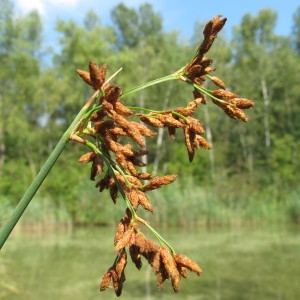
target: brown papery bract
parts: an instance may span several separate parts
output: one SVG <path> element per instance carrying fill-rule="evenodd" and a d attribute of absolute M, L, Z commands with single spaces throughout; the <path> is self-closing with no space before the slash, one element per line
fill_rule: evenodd
<path fill-rule="evenodd" d="M 154 178 L 143 187 L 141 189 L 144 191 L 148 191 L 160 188 L 161 186 L 169 184 L 176 180 L 177 176 L 178 175 L 165 175 L 167 176 L 156 177 Z"/>
<path fill-rule="evenodd" d="M 166 247 L 161 247 L 160 252 L 161 259 L 165 269 L 168 275 L 171 280 L 172 286 L 175 292 L 178 292 L 180 287 L 180 274 L 178 270 L 174 259 L 170 252 L 168 251 Z"/>
<path fill-rule="evenodd" d="M 96 90 L 101 88 L 105 80 L 106 74 L 106 65 L 104 65 L 100 67 L 93 61 L 91 60 L 89 64 L 89 66 L 90 78 L 92 83 L 92 87 Z"/>
<path fill-rule="evenodd" d="M 100 291 L 103 291 L 107 289 L 108 288 L 109 288 L 112 275 L 111 271 L 110 270 L 110 269 L 106 271 L 103 276 L 100 284 Z"/>
<path fill-rule="evenodd" d="M 186 256 L 182 254 L 175 254 L 174 256 L 175 262 L 179 265 L 183 267 L 185 267 L 190 270 L 194 272 L 198 275 L 200 276 L 202 272 L 201 268 L 199 267 L 197 263 L 196 263 Z"/>

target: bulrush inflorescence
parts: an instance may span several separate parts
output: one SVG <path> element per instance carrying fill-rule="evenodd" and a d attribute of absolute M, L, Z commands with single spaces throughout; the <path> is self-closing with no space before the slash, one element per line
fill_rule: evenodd
<path fill-rule="evenodd" d="M 209 75 L 215 70 L 212 66 L 213 60 L 204 56 L 212 45 L 218 33 L 227 21 L 217 16 L 205 26 L 203 33 L 205 38 L 199 47 L 195 56 L 188 64 L 172 74 L 123 93 L 120 87 L 106 79 L 106 64 L 100 67 L 92 60 L 89 65 L 89 71 L 76 70 L 84 81 L 95 89 L 93 105 L 77 125 L 70 138 L 87 146 L 91 149 L 79 159 L 80 163 L 92 163 L 90 178 L 97 181 L 96 186 L 100 192 L 108 189 L 112 200 L 115 204 L 119 196 L 125 201 L 126 205 L 125 215 L 118 224 L 114 239 L 116 258 L 112 266 L 108 268 L 103 277 L 100 286 L 101 292 L 112 285 L 117 296 L 121 295 L 125 276 L 125 268 L 127 264 L 128 254 L 137 268 L 141 270 L 143 257 L 150 265 L 157 277 L 157 286 L 161 289 L 165 280 L 169 279 L 175 292 L 179 290 L 181 277 L 188 277 L 188 270 L 200 275 L 202 271 L 198 265 L 187 257 L 181 254 L 177 254 L 170 244 L 145 220 L 138 216 L 139 207 L 153 213 L 154 208 L 148 196 L 149 191 L 160 188 L 171 183 L 176 179 L 177 175 L 169 175 L 157 177 L 139 170 L 146 165 L 141 158 L 147 154 L 145 139 L 156 136 L 155 128 L 166 127 L 170 136 L 174 137 L 177 129 L 181 128 L 184 134 L 189 160 L 192 161 L 198 148 L 211 149 L 210 145 L 203 136 L 205 132 L 201 122 L 194 117 L 194 112 L 200 104 L 207 104 L 207 96 L 230 117 L 236 119 L 247 120 L 243 110 L 255 105 L 251 100 L 240 98 L 234 93 L 226 90 L 225 85 L 220 79 Z M 178 79 L 192 86 L 194 98 L 184 107 L 178 107 L 172 110 L 156 111 L 147 108 L 128 107 L 121 100 L 135 91 L 171 79 Z M 204 87 L 204 82 L 208 78 L 219 88 L 211 91 Z M 142 231 L 140 225 L 152 232 L 158 243 L 146 237 Z"/>

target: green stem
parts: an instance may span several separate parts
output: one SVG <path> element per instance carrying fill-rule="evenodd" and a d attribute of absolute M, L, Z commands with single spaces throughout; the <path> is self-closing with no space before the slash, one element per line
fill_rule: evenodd
<path fill-rule="evenodd" d="M 223 100 L 216 97 L 212 95 L 211 91 L 202 87 L 198 86 L 199 85 L 192 83 L 194 84 L 192 84 L 194 88 L 195 88 L 204 94 L 217 101 L 221 103 L 225 103 L 227 102 Z"/>
<path fill-rule="evenodd" d="M 128 108 L 132 110 L 143 111 L 151 113 L 156 113 L 160 114 L 166 112 L 164 111 L 156 111 L 154 110 L 141 107 L 132 106 L 128 106 Z"/>
<path fill-rule="evenodd" d="M 157 84 L 170 80 L 178 79 L 179 75 L 178 72 L 173 73 L 175 74 L 168 75 L 154 80 L 138 86 L 126 91 L 122 94 L 120 98 L 122 98 L 128 95 L 151 86 Z"/>
<path fill-rule="evenodd" d="M 143 223 L 153 234 L 158 240 L 162 245 L 162 243 L 164 244 L 169 248 L 172 254 L 173 255 L 177 254 L 176 253 L 172 246 L 153 228 L 148 222 L 144 223 Z"/>
<path fill-rule="evenodd" d="M 187 118 L 181 114 L 177 112 L 173 111 L 172 110 L 172 114 L 178 116 L 178 117 L 183 119 L 186 123 L 187 124 L 189 124 L 191 122 L 187 119 L 189 118 Z"/>
<path fill-rule="evenodd" d="M 69 140 L 70 136 L 75 129 L 81 119 L 87 111 L 94 99 L 98 96 L 99 91 L 96 91 L 83 107 L 75 118 L 72 123 L 69 127 L 65 132 L 56 146 L 39 172 L 34 179 L 31 184 L 26 191 L 11 215 L 7 221 L 4 225 L 0 233 L 0 249 L 2 248 L 13 229 L 18 222 L 24 212 L 35 194 L 38 190 L 44 180 L 47 176 L 53 166 L 62 152 L 66 145 Z"/>

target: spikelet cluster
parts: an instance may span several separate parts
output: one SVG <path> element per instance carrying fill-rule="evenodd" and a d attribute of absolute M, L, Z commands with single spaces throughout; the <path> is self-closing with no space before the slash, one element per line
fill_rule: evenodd
<path fill-rule="evenodd" d="M 142 267 L 142 258 L 148 262 L 156 276 L 157 280 L 157 288 L 162 289 L 165 281 L 169 279 L 175 292 L 179 292 L 181 278 L 186 278 L 188 275 L 188 271 L 194 272 L 199 276 L 201 275 L 202 271 L 198 264 L 182 254 L 177 254 L 171 253 L 167 247 L 158 245 L 152 240 L 146 238 L 137 225 L 132 222 L 132 217 L 128 209 L 126 212 L 126 216 L 122 218 L 118 224 L 114 240 L 115 250 L 118 253 L 117 258 L 114 263 L 103 275 L 100 285 L 100 291 L 103 291 L 112 286 L 114 289 L 117 296 L 121 294 L 122 289 L 125 279 L 125 275 L 124 271 L 127 263 L 127 253 L 126 248 L 128 248 L 129 256 L 139 271 Z"/>
<path fill-rule="evenodd" d="M 177 175 L 154 176 L 150 173 L 140 172 L 141 168 L 146 165 L 143 158 L 147 153 L 145 139 L 155 137 L 157 128 L 165 127 L 170 137 L 174 138 L 178 130 L 183 132 L 185 144 L 190 162 L 193 161 L 196 151 L 201 147 L 208 150 L 212 147 L 204 137 L 205 131 L 202 122 L 193 116 L 200 104 L 207 104 L 207 96 L 231 118 L 248 121 L 243 110 L 254 106 L 253 102 L 227 90 L 222 80 L 209 74 L 215 70 L 212 66 L 213 60 L 205 56 L 211 47 L 218 33 L 223 27 L 226 21 L 218 15 L 206 25 L 203 32 L 204 38 L 193 59 L 176 73 L 179 79 L 193 86 L 193 98 L 185 106 L 158 112 L 147 108 L 146 113 L 137 113 L 127 106 L 121 101 L 123 92 L 118 85 L 106 82 L 106 65 L 99 66 L 92 60 L 89 64 L 89 71 L 76 70 L 80 77 L 95 90 L 101 91 L 100 95 L 96 100 L 96 108 L 79 125 L 80 129 L 73 140 L 84 144 L 90 147 L 89 151 L 80 157 L 79 163 L 91 163 L 90 179 L 96 182 L 95 186 L 102 192 L 107 190 L 115 205 L 120 197 L 125 201 L 127 207 L 124 216 L 118 224 L 114 238 L 114 249 L 117 257 L 111 267 L 107 269 L 100 283 L 100 292 L 112 286 L 117 296 L 121 295 L 126 278 L 124 273 L 129 256 L 139 271 L 142 267 L 144 260 L 150 264 L 157 279 L 157 288 L 162 289 L 165 281 L 169 280 L 175 292 L 179 291 L 181 278 L 188 277 L 188 270 L 200 275 L 202 271 L 198 264 L 182 254 L 176 254 L 173 248 L 156 233 L 159 244 L 145 236 L 139 225 L 142 224 L 151 231 L 151 225 L 138 216 L 138 210 L 142 209 L 154 213 L 154 207 L 148 196 L 148 192 L 160 188 L 171 183 L 176 180 Z M 208 77 L 218 88 L 212 91 L 205 89 L 204 84 Z M 86 140 L 80 137 L 84 135 L 88 136 Z"/>
<path fill-rule="evenodd" d="M 217 35 L 226 23 L 226 18 L 221 19 L 221 15 L 218 15 L 207 23 L 203 31 L 204 38 L 202 43 L 200 45 L 193 60 L 184 67 L 181 79 L 188 82 L 194 86 L 193 94 L 195 99 L 200 103 L 205 104 L 207 103 L 207 96 L 211 99 L 213 103 L 220 107 L 229 117 L 247 122 L 248 119 L 243 110 L 254 106 L 254 102 L 248 99 L 241 98 L 236 94 L 226 90 L 226 85 L 221 79 L 215 76 L 210 76 L 209 74 L 216 70 L 212 65 L 214 60 L 204 56 L 210 49 Z M 200 147 L 207 149 L 211 149 L 211 145 L 200 135 L 185 128 L 184 132 L 186 145 L 190 161 L 192 161 L 195 155 L 196 150 Z M 212 91 L 205 89 L 205 82 L 208 77 L 218 88 L 218 89 Z"/>

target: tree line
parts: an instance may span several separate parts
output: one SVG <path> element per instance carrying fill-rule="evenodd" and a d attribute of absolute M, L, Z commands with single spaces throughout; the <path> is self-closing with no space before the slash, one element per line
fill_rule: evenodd
<path fill-rule="evenodd" d="M 74 21 L 57 20 L 55 29 L 59 36 L 57 41 L 58 47 L 50 49 L 44 44 L 42 17 L 34 11 L 22 16 L 16 16 L 12 2 L 8 0 L 0 0 L 0 205 L 15 205 L 65 130 L 91 93 L 76 75 L 75 69 L 86 69 L 90 58 L 99 64 L 106 63 L 110 74 L 123 67 L 122 71 L 115 80 L 125 90 L 158 77 L 170 74 L 186 63 L 187 59 L 192 56 L 202 37 L 203 23 L 195 23 L 194 33 L 189 42 L 182 41 L 177 31 L 164 32 L 162 25 L 162 17 L 148 4 L 143 4 L 137 9 L 130 8 L 121 3 L 111 10 L 112 26 L 102 24 L 101 18 L 92 11 L 87 13 L 82 26 Z M 230 198 L 235 203 L 249 203 L 249 199 L 258 205 L 262 202 L 285 204 L 292 200 L 291 211 L 296 213 L 296 220 L 300 215 L 300 203 L 297 199 L 300 161 L 299 152 L 300 128 L 298 120 L 300 109 L 298 104 L 300 92 L 299 79 L 300 75 L 300 6 L 293 15 L 293 24 L 290 35 L 282 36 L 275 33 L 277 13 L 271 9 L 263 9 L 255 16 L 245 13 L 239 25 L 233 28 L 233 33 L 230 39 L 220 35 L 208 56 L 214 59 L 215 74 L 224 80 L 228 88 L 238 92 L 241 97 L 246 97 L 255 101 L 255 108 L 248 113 L 249 122 L 244 124 L 228 118 L 216 107 L 209 103 L 200 110 L 199 117 L 205 126 L 208 140 L 214 147 L 209 152 L 202 150 L 198 152 L 193 164 L 189 164 L 187 154 L 179 140 L 171 140 L 165 132 L 159 131 L 156 137 L 149 144 L 148 168 L 156 174 L 175 173 L 180 175 L 179 185 L 190 188 L 197 186 L 214 190 L 216 196 L 226 205 Z M 49 199 L 54 207 L 66 209 L 73 221 L 80 220 L 83 213 L 89 218 L 97 220 L 93 215 L 95 206 L 101 209 L 105 205 L 88 179 L 88 166 L 81 166 L 76 162 L 85 149 L 70 143 L 38 194 L 40 199 Z M 127 104 L 147 107 L 147 102 L 159 110 L 174 106 L 182 106 L 193 98 L 185 86 L 175 82 L 167 82 L 143 91 L 132 97 Z"/>

